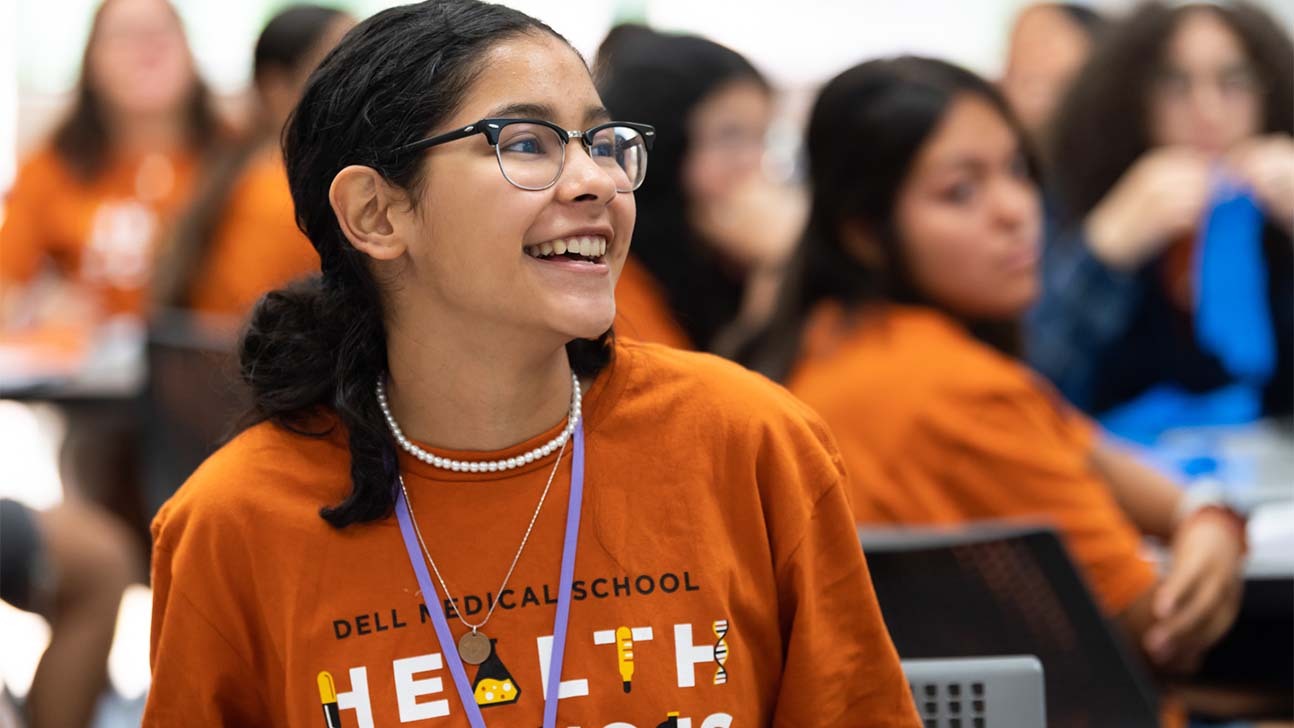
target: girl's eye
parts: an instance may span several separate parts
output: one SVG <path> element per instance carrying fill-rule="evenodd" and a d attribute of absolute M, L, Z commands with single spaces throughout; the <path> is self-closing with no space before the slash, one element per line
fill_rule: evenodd
<path fill-rule="evenodd" d="M 544 154 L 543 143 L 538 138 L 531 136 L 512 139 L 502 146 L 502 150 L 507 153 L 528 154 Z"/>
<path fill-rule="evenodd" d="M 951 186 L 945 189 L 941 196 L 948 201 L 957 204 L 963 204 L 972 200 L 975 193 L 975 186 L 973 182 L 967 181 L 963 181 Z"/>

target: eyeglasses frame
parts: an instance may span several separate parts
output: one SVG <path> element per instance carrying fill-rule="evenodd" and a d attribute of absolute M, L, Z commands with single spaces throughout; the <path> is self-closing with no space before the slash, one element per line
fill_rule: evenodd
<path fill-rule="evenodd" d="M 550 121 L 536 118 L 512 117 L 492 117 L 483 119 L 458 129 L 397 147 L 394 153 L 416 153 L 447 143 L 479 134 L 484 135 L 490 145 L 494 148 L 500 171 L 508 182 L 514 186 L 527 191 L 542 191 L 550 188 L 560 180 L 565 164 L 565 153 L 563 153 L 556 175 L 553 180 L 543 187 L 528 187 L 518 184 L 510 178 L 504 170 L 499 144 L 499 140 L 503 127 L 513 124 L 522 123 L 541 125 L 555 131 L 563 146 L 563 152 L 572 139 L 578 139 L 591 156 L 591 139 L 604 128 L 625 127 L 641 133 L 646 151 L 651 152 L 655 135 L 655 128 L 651 125 L 632 122 L 611 121 L 602 123 L 583 131 L 566 129 Z M 617 190 L 617 192 L 632 192 L 642 185 L 641 179 L 631 190 Z"/>

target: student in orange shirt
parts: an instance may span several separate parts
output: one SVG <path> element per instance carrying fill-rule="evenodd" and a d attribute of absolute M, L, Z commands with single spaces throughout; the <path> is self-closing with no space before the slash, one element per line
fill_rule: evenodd
<path fill-rule="evenodd" d="M 627 253 L 653 129 L 609 119 L 581 57 L 552 29 L 515 10 L 470 0 L 442 0 L 384 10 L 350 32 L 313 75 L 284 135 L 288 178 L 302 225 L 321 257 L 323 276 L 263 298 L 241 346 L 243 373 L 256 396 L 255 424 L 210 459 L 154 520 L 153 680 L 143 725 L 387 726 L 418 720 L 430 725 L 839 726 L 917 726 L 916 712 L 876 604 L 846 502 L 840 458 L 818 419 L 779 388 L 720 359 L 612 338 L 614 285 Z"/>
<path fill-rule="evenodd" d="M 242 319 L 261 295 L 299 276 L 318 271 L 319 257 L 297 226 L 277 139 L 311 72 L 345 32 L 354 26 L 354 18 L 339 10 L 315 5 L 293 5 L 276 15 L 262 31 L 255 48 L 253 70 L 257 107 L 256 124 L 246 138 L 220 161 L 176 227 L 174 239 L 159 270 L 154 292 L 161 305 Z"/>
<path fill-rule="evenodd" d="M 1001 518 L 1046 519 L 1055 525 L 1102 605 L 1164 671 L 1190 671 L 1205 650 L 1227 630 L 1237 612 L 1244 527 L 1230 510 L 1185 499 L 1179 488 L 1101 440 L 1095 428 L 1017 360 L 1015 322 L 1036 295 L 1041 198 L 1023 134 L 997 91 L 978 77 L 941 61 L 906 57 L 865 63 L 839 75 L 824 88 L 812 112 L 806 141 L 814 193 L 809 230 L 768 347 L 752 358 L 760 369 L 790 380 L 791 390 L 822 415 L 838 439 L 853 481 L 852 504 L 863 523 L 946 524 Z M 1171 564 L 1161 579 L 1139 553 L 1142 533 L 1156 536 L 1171 548 Z"/>
<path fill-rule="evenodd" d="M 72 110 L 47 143 L 23 163 L 5 202 L 4 222 L 0 229 L 0 328 L 11 328 L 53 320 L 59 323 L 91 323 L 107 315 L 141 313 L 159 234 L 190 194 L 198 161 L 219 135 L 220 126 L 210 106 L 206 89 L 197 75 L 178 15 L 166 0 L 106 0 L 96 12 L 85 51 L 80 82 Z M 30 287 L 44 268 L 52 272 L 52 286 Z"/>
<path fill-rule="evenodd" d="M 82 356 L 104 320 L 117 317 L 138 318 L 144 311 L 157 240 L 190 193 L 199 161 L 221 137 L 222 128 L 211 108 L 206 88 L 198 78 L 178 14 L 166 0 L 105 0 L 95 13 L 85 51 L 78 90 L 70 113 L 48 142 L 23 164 L 5 202 L 5 216 L 0 231 L 0 333 L 23 339 L 53 340 Z M 147 520 L 140 515 L 136 453 L 138 425 L 133 407 L 102 406 L 91 399 L 67 406 L 67 435 L 59 455 L 64 487 L 105 505 L 132 522 L 143 547 Z"/>
<path fill-rule="evenodd" d="M 636 197 L 642 215 L 634 236 L 634 247 L 617 290 L 617 332 L 630 338 L 726 354 L 741 333 L 763 323 L 771 310 L 784 267 L 804 219 L 804 202 L 797 193 L 769 180 L 764 173 L 765 140 L 773 113 L 773 92 L 765 79 L 746 59 L 731 50 L 703 38 L 659 33 L 638 25 L 614 27 L 598 52 L 599 89 L 613 115 L 651 120 L 659 129 L 651 177 Z"/>

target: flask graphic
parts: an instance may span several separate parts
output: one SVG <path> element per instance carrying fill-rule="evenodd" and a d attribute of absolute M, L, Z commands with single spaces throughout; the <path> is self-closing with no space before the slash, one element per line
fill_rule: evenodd
<path fill-rule="evenodd" d="M 519 699 L 521 691 L 508 670 L 498 656 L 497 639 L 490 639 L 491 649 L 489 657 L 479 666 L 473 685 L 474 698 L 480 707 L 489 707 L 515 703 Z"/>

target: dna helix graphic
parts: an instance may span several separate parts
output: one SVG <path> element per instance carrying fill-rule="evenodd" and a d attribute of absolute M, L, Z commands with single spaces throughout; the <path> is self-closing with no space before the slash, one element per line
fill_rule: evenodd
<path fill-rule="evenodd" d="M 727 620 L 715 620 L 712 627 L 716 638 L 716 642 L 713 648 L 713 653 L 716 669 L 713 684 L 720 685 L 727 684 L 728 672 L 725 666 L 729 655 L 729 649 L 726 639 L 729 629 L 729 624 Z"/>

